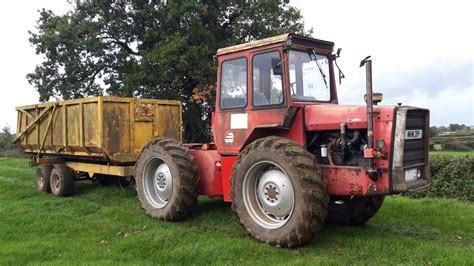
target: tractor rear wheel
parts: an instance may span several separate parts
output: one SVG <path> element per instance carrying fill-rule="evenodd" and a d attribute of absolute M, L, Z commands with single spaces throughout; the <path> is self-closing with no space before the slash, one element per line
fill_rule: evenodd
<path fill-rule="evenodd" d="M 234 166 L 231 181 L 233 202 L 232 207 L 239 221 L 250 236 L 257 240 L 281 247 L 296 247 L 304 244 L 311 240 L 312 236 L 322 228 L 327 212 L 326 207 L 328 200 L 325 184 L 322 179 L 321 170 L 316 161 L 315 157 L 301 146 L 290 140 L 279 137 L 271 136 L 254 141 L 241 152 Z"/>
<path fill-rule="evenodd" d="M 51 192 L 50 181 L 51 172 L 54 166 L 50 165 L 39 165 L 36 170 L 36 175 L 35 186 L 38 191 L 41 191 L 49 193 Z"/>
<path fill-rule="evenodd" d="M 196 205 L 199 192 L 199 178 L 197 174 L 197 169 L 193 162 L 194 158 L 189 152 L 188 148 L 184 147 L 174 139 L 166 138 L 158 138 L 148 143 L 144 148 L 140 154 L 135 167 L 136 175 L 135 174 L 137 194 L 142 207 L 150 217 L 168 221 L 176 221 L 181 220 L 188 216 L 192 208 Z"/>
<path fill-rule="evenodd" d="M 74 191 L 74 180 L 75 178 L 73 170 L 63 164 L 55 164 L 51 172 L 50 185 L 52 194 L 58 196 L 65 197 L 73 195 Z"/>
<path fill-rule="evenodd" d="M 381 207 L 383 203 L 384 196 L 356 197 L 352 197 L 331 197 L 328 206 L 328 215 L 326 220 L 328 223 L 342 225 L 361 225 L 365 223 L 375 215 Z"/>

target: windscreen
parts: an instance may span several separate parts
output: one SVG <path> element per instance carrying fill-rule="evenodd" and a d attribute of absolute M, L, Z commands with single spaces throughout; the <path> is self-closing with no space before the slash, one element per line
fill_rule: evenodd
<path fill-rule="evenodd" d="M 294 101 L 330 101 L 329 78 L 329 61 L 327 56 L 310 52 L 296 51 L 289 51 L 289 71 L 291 91 L 292 97 Z"/>

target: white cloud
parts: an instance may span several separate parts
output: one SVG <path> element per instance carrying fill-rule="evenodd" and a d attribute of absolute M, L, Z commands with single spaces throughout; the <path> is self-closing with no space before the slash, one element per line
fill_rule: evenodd
<path fill-rule="evenodd" d="M 448 1 L 351 1 L 333 1 L 291 0 L 290 3 L 301 9 L 307 26 L 314 28 L 314 37 L 334 41 L 337 47 L 344 47 L 339 63 L 347 76 L 339 90 L 340 103 L 361 103 L 364 92 L 365 72 L 358 66 L 361 59 L 368 55 L 372 55 L 374 62 L 374 87 L 379 88 L 389 97 L 385 97 L 384 103 L 394 103 L 398 102 L 430 108 L 433 124 L 442 124 L 455 123 L 474 124 L 473 106 L 474 90 L 473 84 L 474 38 L 470 28 L 473 23 L 471 1 L 454 0 Z M 25 75 L 34 70 L 35 65 L 42 61 L 34 54 L 34 50 L 29 44 L 27 31 L 34 29 L 38 15 L 37 10 L 43 8 L 51 9 L 60 15 L 71 8 L 67 1 L 51 0 L 5 1 L 0 10 L 0 33 L 3 37 L 0 43 L 0 90 L 3 96 L 0 100 L 0 128 L 7 124 L 15 131 L 16 124 L 16 114 L 14 108 L 18 106 L 38 102 L 38 95 L 35 89 L 27 83 Z M 457 83 L 462 77 L 448 77 L 445 87 L 439 88 L 435 94 L 429 94 L 421 79 L 417 84 L 421 89 L 413 96 L 408 93 L 398 94 L 395 90 L 397 85 L 406 86 L 405 78 L 412 81 L 410 73 L 424 72 L 425 80 L 431 76 L 435 79 L 445 69 L 451 69 L 450 60 L 470 60 L 471 72 L 470 77 L 464 77 L 468 85 L 452 88 L 447 85 Z M 428 72 L 441 60 L 445 60 L 439 71 Z M 390 91 L 383 87 L 390 87 Z"/>
<path fill-rule="evenodd" d="M 409 105 L 415 105 L 431 109 L 431 122 L 436 125 L 455 123 L 474 125 L 473 103 L 474 95 L 473 79 L 474 75 L 473 65 L 474 59 L 474 35 L 469 33 L 470 25 L 474 24 L 472 17 L 472 4 L 468 1 L 457 0 L 445 1 L 371 1 L 367 0 L 357 1 L 325 1 L 293 0 L 289 2 L 301 9 L 307 26 L 314 28 L 314 37 L 335 42 L 337 47 L 344 47 L 339 63 L 347 77 L 339 88 L 339 98 L 341 103 L 363 103 L 363 95 L 365 91 L 365 71 L 359 67 L 359 61 L 368 55 L 372 55 L 373 61 L 374 88 L 386 95 L 384 104 L 393 104 L 400 102 Z"/>
<path fill-rule="evenodd" d="M 15 106 L 26 105 L 38 102 L 39 96 L 36 90 L 27 82 L 26 77 L 27 73 L 34 71 L 35 65 L 41 62 L 41 58 L 35 55 L 35 51 L 30 45 L 28 41 L 29 36 L 28 31 L 33 30 L 39 15 L 36 11 L 43 8 L 51 9 L 58 14 L 65 13 L 70 6 L 66 1 L 49 0 L 37 1 L 32 0 L 30 1 L 8 1 L 2 2 L 2 7 L 0 10 L 0 33 L 2 37 L 0 44 L 0 91 L 2 96 L 0 99 L 0 128 L 8 124 L 12 131 L 16 131 L 16 115 Z"/>

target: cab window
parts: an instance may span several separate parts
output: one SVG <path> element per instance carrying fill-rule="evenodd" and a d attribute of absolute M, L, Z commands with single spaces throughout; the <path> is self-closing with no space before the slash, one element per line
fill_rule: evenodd
<path fill-rule="evenodd" d="M 273 52 L 271 52 L 255 55 L 253 58 L 253 95 L 252 99 L 253 106 L 258 106 L 277 105 L 283 103 L 283 92 L 282 69 L 282 62 L 280 58 L 280 54 L 277 50 Z"/>
<path fill-rule="evenodd" d="M 224 109 L 233 108 L 245 107 L 247 104 L 247 60 L 244 58 L 237 58 L 239 59 L 234 59 L 223 62 L 221 66 L 221 80 L 220 85 L 221 89 L 220 98 L 220 107 Z"/>
<path fill-rule="evenodd" d="M 329 76 L 329 61 L 327 56 L 310 52 L 294 51 L 293 50 L 289 52 L 289 74 L 291 94 L 294 101 L 330 101 Z"/>

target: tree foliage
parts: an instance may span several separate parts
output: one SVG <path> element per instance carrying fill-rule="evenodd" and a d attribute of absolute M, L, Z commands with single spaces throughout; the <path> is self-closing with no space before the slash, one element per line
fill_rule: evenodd
<path fill-rule="evenodd" d="M 59 16 L 48 10 L 41 10 L 36 32 L 30 32 L 30 42 L 35 48 L 37 54 L 45 56 L 43 62 L 35 67 L 34 72 L 27 75 L 28 81 L 35 86 L 40 95 L 40 101 L 47 101 L 53 98 L 69 99 L 100 95 L 111 95 L 129 97 L 144 97 L 181 100 L 184 104 L 184 119 L 185 141 L 210 141 L 210 119 L 214 104 L 216 69 L 213 56 L 218 48 L 254 40 L 287 32 L 310 34 L 304 27 L 300 11 L 283 2 L 275 1 L 253 1 L 197 0 L 169 1 L 164 6 L 160 1 L 140 0 L 128 1 L 94 0 L 75 3 L 71 11 L 63 15 Z"/>
<path fill-rule="evenodd" d="M 429 133 L 430 137 L 434 137 L 438 135 L 440 131 L 439 130 L 436 126 L 431 126 L 429 129 Z"/>
<path fill-rule="evenodd" d="M 14 135 L 10 133 L 10 127 L 6 126 L 4 126 L 1 131 L 0 134 L 0 150 L 6 150 L 15 149 L 16 147 L 16 145 L 12 143 L 14 138 Z"/>

